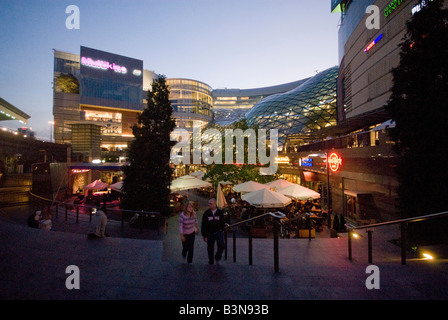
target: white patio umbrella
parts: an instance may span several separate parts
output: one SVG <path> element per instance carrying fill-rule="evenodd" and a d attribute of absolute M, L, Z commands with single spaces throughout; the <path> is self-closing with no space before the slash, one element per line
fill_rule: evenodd
<path fill-rule="evenodd" d="M 287 181 L 282 179 L 280 179 L 264 184 L 270 187 L 272 189 L 276 191 L 276 190 L 288 187 L 294 185 L 293 183 Z"/>
<path fill-rule="evenodd" d="M 285 207 L 293 201 L 291 199 L 279 193 L 266 188 L 260 190 L 245 194 L 241 198 L 250 204 L 256 207 L 265 208 L 278 208 Z"/>
<path fill-rule="evenodd" d="M 102 190 L 108 187 L 108 184 L 103 182 L 100 180 L 96 180 L 84 187 L 85 190 Z"/>
<path fill-rule="evenodd" d="M 119 182 L 113 184 L 109 186 L 110 189 L 118 192 L 122 192 L 123 181 L 119 181 Z"/>
<path fill-rule="evenodd" d="M 204 177 L 205 173 L 206 172 L 200 171 L 196 171 L 196 172 L 189 174 L 192 176 L 197 177 L 202 179 Z"/>
<path fill-rule="evenodd" d="M 248 181 L 237 185 L 233 187 L 233 190 L 236 192 L 246 193 L 253 192 L 259 190 L 265 189 L 269 189 L 269 186 L 253 181 Z"/>
<path fill-rule="evenodd" d="M 222 191 L 221 184 L 218 184 L 218 187 L 216 196 L 217 206 L 219 209 L 223 209 L 223 208 L 227 207 L 227 202 L 224 195 Z"/>
<path fill-rule="evenodd" d="M 308 188 L 295 184 L 294 185 L 284 188 L 277 190 L 277 192 L 282 194 L 288 197 L 297 199 L 298 200 L 311 200 L 320 198 L 320 194 Z"/>
<path fill-rule="evenodd" d="M 171 186 L 170 188 L 172 192 L 177 191 L 193 189 L 212 186 L 212 184 L 208 182 L 202 180 L 190 175 L 186 175 L 176 179 L 172 181 Z"/>

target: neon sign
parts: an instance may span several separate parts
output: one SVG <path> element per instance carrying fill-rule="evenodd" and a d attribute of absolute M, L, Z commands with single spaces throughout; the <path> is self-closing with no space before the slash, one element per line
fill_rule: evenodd
<path fill-rule="evenodd" d="M 394 0 L 385 8 L 384 13 L 386 18 L 402 4 L 405 0 Z"/>
<path fill-rule="evenodd" d="M 72 169 L 72 173 L 85 173 L 90 171 L 90 169 Z"/>
<path fill-rule="evenodd" d="M 418 12 L 422 10 L 421 9 L 427 6 L 429 2 L 429 1 L 433 1 L 431 0 L 422 0 L 421 3 L 418 4 L 412 8 L 412 15 L 413 15 Z"/>
<path fill-rule="evenodd" d="M 383 35 L 384 34 L 380 34 L 377 38 L 368 45 L 364 50 L 364 52 L 368 52 L 374 45 L 382 39 Z"/>
<path fill-rule="evenodd" d="M 327 160 L 328 164 L 328 166 L 332 172 L 337 172 L 342 164 L 342 158 L 335 153 L 331 153 Z"/>
<path fill-rule="evenodd" d="M 123 66 L 116 65 L 115 63 L 109 63 L 109 62 L 98 59 L 99 60 L 94 60 L 90 58 L 86 57 L 82 57 L 81 59 L 81 63 L 82 65 L 98 69 L 107 70 L 112 70 L 118 73 L 126 74 L 127 72 L 127 68 Z"/>
<path fill-rule="evenodd" d="M 290 158 L 287 156 L 280 156 L 275 158 L 276 163 L 287 164 L 291 163 L 290 162 Z"/>

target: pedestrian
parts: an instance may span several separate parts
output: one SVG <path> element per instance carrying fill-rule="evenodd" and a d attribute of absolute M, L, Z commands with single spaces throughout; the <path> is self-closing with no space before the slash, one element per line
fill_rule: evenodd
<path fill-rule="evenodd" d="M 39 228 L 40 221 L 42 217 L 42 213 L 41 210 L 36 210 L 35 212 L 31 214 L 28 218 L 28 226 L 34 228 Z"/>
<path fill-rule="evenodd" d="M 223 211 L 217 208 L 216 199 L 213 198 L 208 201 L 209 208 L 204 212 L 202 220 L 202 227 L 201 225 L 203 239 L 207 244 L 207 249 L 209 261 L 209 264 L 213 265 L 215 260 L 218 263 L 222 256 L 224 249 L 224 238 L 223 234 L 224 228 L 224 218 Z M 214 253 L 215 241 L 217 244 L 217 251 L 215 256 Z"/>
<path fill-rule="evenodd" d="M 98 238 L 104 238 L 108 236 L 106 232 L 107 218 L 105 210 L 105 206 L 101 207 L 99 202 L 97 202 L 96 205 L 96 211 L 94 216 L 93 216 L 89 226 L 88 237 L 89 238 L 93 239 Z"/>
<path fill-rule="evenodd" d="M 39 228 L 43 230 L 49 231 L 52 230 L 52 226 L 51 213 L 50 206 L 47 206 L 44 210 L 42 217 L 39 223 Z"/>
<path fill-rule="evenodd" d="M 182 257 L 187 258 L 187 262 L 191 265 L 193 258 L 195 237 L 199 232 L 199 227 L 196 212 L 194 211 L 193 202 L 186 202 L 182 211 L 179 218 L 179 231 L 182 243 Z"/>

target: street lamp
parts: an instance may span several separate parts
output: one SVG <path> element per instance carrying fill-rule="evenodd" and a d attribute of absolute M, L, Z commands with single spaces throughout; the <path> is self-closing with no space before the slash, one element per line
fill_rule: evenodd
<path fill-rule="evenodd" d="M 54 121 L 50 121 L 48 122 L 50 125 L 50 142 L 54 142 L 52 141 L 53 139 L 52 140 L 53 127 L 54 123 L 55 125 Z"/>

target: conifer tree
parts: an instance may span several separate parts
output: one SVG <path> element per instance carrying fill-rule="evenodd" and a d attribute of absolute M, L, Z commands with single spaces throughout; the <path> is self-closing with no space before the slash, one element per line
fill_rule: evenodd
<path fill-rule="evenodd" d="M 444 0 L 426 0 L 421 10 L 415 14 L 407 24 L 407 33 L 401 44 L 400 63 L 398 67 L 393 70 L 393 81 L 392 94 L 386 107 L 392 119 L 396 122 L 396 127 L 392 130 L 391 135 L 396 144 L 396 148 L 399 158 L 397 166 L 397 172 L 399 183 L 398 191 L 400 210 L 403 217 L 412 217 L 440 212 L 448 210 L 448 171 L 446 167 L 446 151 L 448 147 L 448 10 L 442 8 Z"/>
<path fill-rule="evenodd" d="M 147 106 L 138 117 L 138 123 L 132 127 L 133 133 L 135 138 L 129 147 L 127 153 L 129 165 L 124 168 L 125 179 L 123 185 L 123 193 L 122 204 L 125 209 L 134 210 L 154 211 L 159 212 L 165 215 L 169 215 L 169 204 L 170 186 L 172 178 L 172 169 L 170 165 L 170 153 L 174 142 L 170 140 L 170 135 L 175 127 L 175 121 L 172 115 L 173 111 L 169 97 L 169 89 L 166 83 L 166 77 L 160 74 L 157 79 L 152 84 L 152 88 L 148 93 Z"/>

